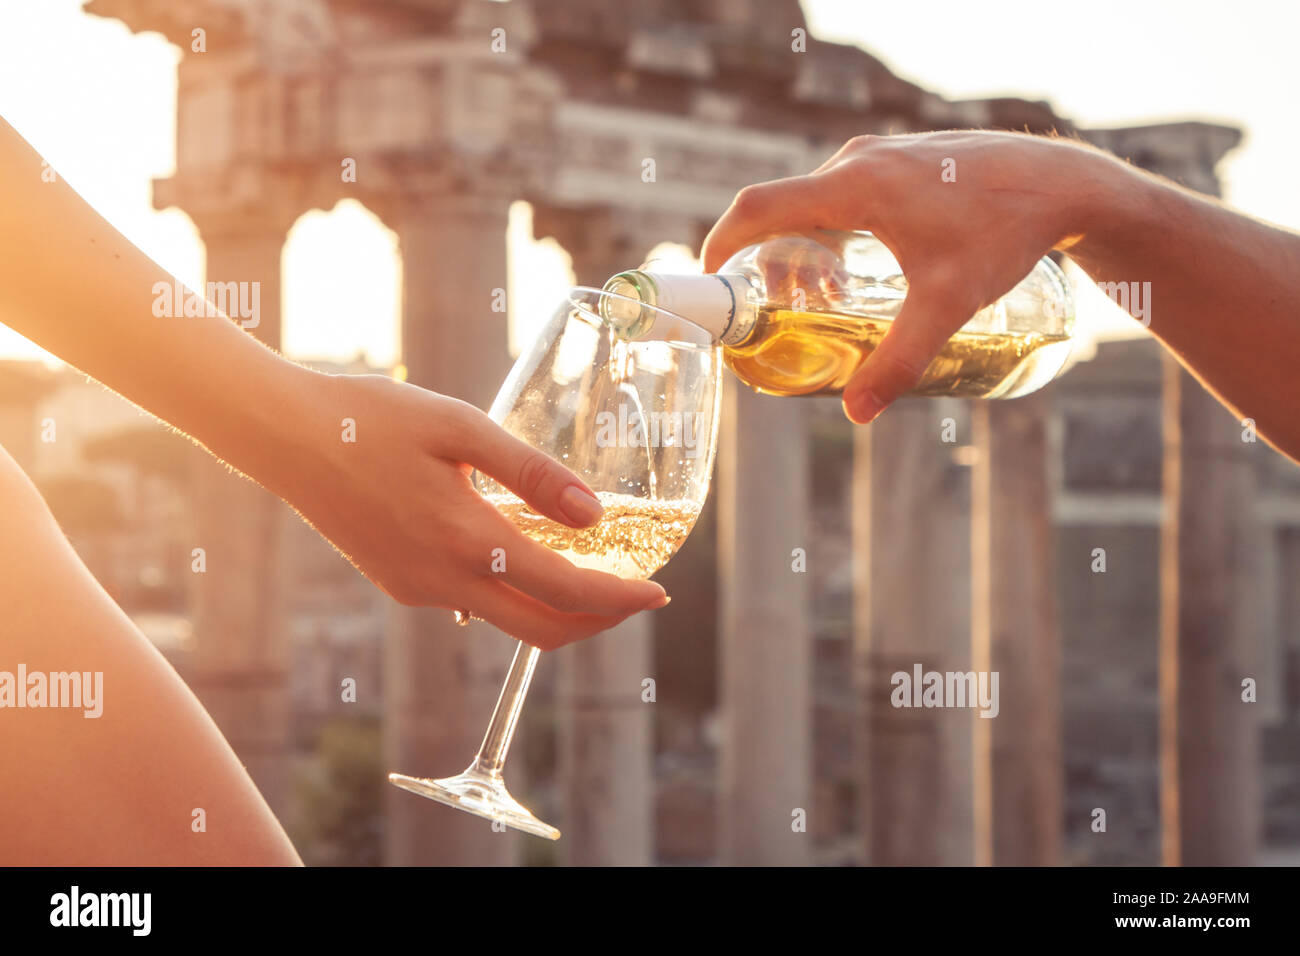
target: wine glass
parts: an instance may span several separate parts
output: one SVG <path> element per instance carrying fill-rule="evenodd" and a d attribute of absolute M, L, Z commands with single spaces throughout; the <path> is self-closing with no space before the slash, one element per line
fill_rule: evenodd
<path fill-rule="evenodd" d="M 676 316 L 623 297 L 585 287 L 572 290 L 540 334 L 520 355 L 492 405 L 490 416 L 512 434 L 566 465 L 595 491 L 605 510 L 598 524 L 573 530 L 536 513 L 509 490 L 478 472 L 474 478 L 477 489 L 527 535 L 557 551 L 578 566 L 606 571 L 628 578 L 649 578 L 685 541 L 706 499 L 716 447 L 720 401 L 721 351 L 707 332 Z M 540 651 L 521 642 L 477 755 L 465 772 L 449 778 L 427 779 L 392 773 L 388 780 L 406 790 L 535 835 L 558 840 L 560 831 L 540 820 L 510 796 L 502 777 L 505 759 Z M 619 334 L 621 315 L 651 316 L 646 339 L 629 340 Z M 466 612 L 456 612 L 459 622 L 468 621 Z"/>

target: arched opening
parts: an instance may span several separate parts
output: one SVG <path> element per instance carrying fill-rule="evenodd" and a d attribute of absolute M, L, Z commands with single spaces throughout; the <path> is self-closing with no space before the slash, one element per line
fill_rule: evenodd
<path fill-rule="evenodd" d="M 698 273 L 701 268 L 700 261 L 689 247 L 683 244 L 665 241 L 657 244 L 649 252 L 641 265 L 664 272 L 677 273 Z M 630 268 L 637 264 L 629 264 Z"/>
<path fill-rule="evenodd" d="M 314 362 L 391 369 L 400 359 L 401 266 L 397 235 L 359 201 L 344 198 L 331 211 L 312 210 L 302 215 L 289 230 L 282 257 L 284 319 L 282 338 L 283 351 L 290 357 Z"/>
<path fill-rule="evenodd" d="M 508 347 L 512 357 L 518 356 L 524 345 L 546 322 L 555 306 L 575 283 L 571 255 L 553 238 L 535 239 L 534 234 L 534 215 L 532 205 L 522 200 L 511 204 L 507 227 L 507 259 Z"/>

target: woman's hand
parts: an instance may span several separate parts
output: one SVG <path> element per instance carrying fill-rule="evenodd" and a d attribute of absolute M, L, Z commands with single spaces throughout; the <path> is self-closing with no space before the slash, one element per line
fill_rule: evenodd
<path fill-rule="evenodd" d="M 738 249 L 770 235 L 814 229 L 870 230 L 893 252 L 910 284 L 904 306 L 888 333 L 844 390 L 845 413 L 857 423 L 870 422 L 890 403 L 914 387 L 947 340 L 976 312 L 1013 288 L 1049 249 L 1066 247 L 1084 232 L 1093 198 L 1127 170 L 1121 163 L 1093 149 L 1067 141 L 1009 133 L 947 132 L 900 136 L 855 138 L 812 174 L 752 186 L 742 190 L 708 235 L 702 251 L 705 271 L 715 271 Z"/>
<path fill-rule="evenodd" d="M 0 119 L 0 182 L 13 185 L 0 205 L 0 235 L 13 241 L 0 262 L 0 315 L 12 328 L 199 441 L 219 457 L 288 501 L 377 585 L 402 603 L 464 609 L 539 647 L 553 647 L 609 628 L 634 612 L 667 603 L 661 586 L 578 568 L 522 534 L 474 491 L 468 476 L 472 467 L 490 474 L 541 513 L 572 526 L 585 526 L 598 519 L 599 505 L 577 478 L 558 464 L 513 438 L 473 407 L 384 377 L 326 376 L 287 362 L 216 311 L 200 315 L 159 317 L 153 312 L 156 284 L 175 281 L 84 202 L 63 180 L 43 183 L 41 157 Z M 505 548 L 508 572 L 492 573 L 493 549 Z M 355 442 L 343 441 L 343 419 L 355 421 Z"/>
<path fill-rule="evenodd" d="M 271 444 L 282 449 L 246 470 L 283 497 L 381 589 L 403 604 L 466 610 L 526 642 L 547 650 L 604 630 L 637 612 L 668 603 L 662 586 L 577 567 L 557 553 L 527 537 L 477 493 L 468 475 L 478 468 L 517 494 L 538 512 L 573 528 L 593 524 L 602 512 L 598 501 L 578 478 L 555 461 L 508 434 L 480 410 L 460 401 L 380 376 L 332 376 L 308 372 L 294 390 L 302 399 Z M 493 571 L 494 549 L 504 549 L 506 571 Z M 351 419 L 355 441 L 343 441 L 344 419 Z"/>

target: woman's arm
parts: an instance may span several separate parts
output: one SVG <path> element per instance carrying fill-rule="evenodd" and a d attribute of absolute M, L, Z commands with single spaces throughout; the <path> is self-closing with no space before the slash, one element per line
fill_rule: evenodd
<path fill-rule="evenodd" d="M 1300 461 L 1300 393 L 1293 381 L 1300 363 L 1300 236 L 1257 221 L 1077 142 L 1009 133 L 948 132 L 853 140 L 813 174 L 746 188 L 714 227 L 704 245 L 704 268 L 714 271 L 735 251 L 757 238 L 777 232 L 821 227 L 871 230 L 893 251 L 909 279 L 909 294 L 895 325 L 844 391 L 845 413 L 864 424 L 913 386 L 944 343 L 976 311 L 1010 290 L 1048 249 L 1063 249 L 1097 281 L 1149 284 L 1150 300 L 1142 304 L 1152 332 L 1223 402 L 1241 416 L 1255 419 L 1259 433 L 1290 457 Z M 955 182 L 941 173 L 954 168 Z"/>
<path fill-rule="evenodd" d="M 0 122 L 0 321 L 202 443 L 216 455 L 288 501 L 377 585 L 403 603 L 468 609 L 518 638 L 548 648 L 604 630 L 632 613 L 667 603 L 661 586 L 581 569 L 525 536 L 473 491 L 464 465 L 481 469 L 511 488 L 542 513 L 572 526 L 591 525 L 600 513 L 599 504 L 579 479 L 562 466 L 505 433 L 480 411 L 461 402 L 379 376 L 329 376 L 290 363 L 223 317 L 154 317 L 155 284 L 174 279 L 122 236 L 62 181 L 43 182 L 41 158 L 8 124 Z M 343 418 L 353 418 L 368 437 L 364 444 L 340 441 Z M 490 573 L 490 554 L 501 546 L 511 555 L 508 574 Z"/>

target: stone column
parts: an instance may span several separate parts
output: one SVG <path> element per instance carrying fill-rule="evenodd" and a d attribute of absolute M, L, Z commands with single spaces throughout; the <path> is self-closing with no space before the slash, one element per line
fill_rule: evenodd
<path fill-rule="evenodd" d="M 1161 535 L 1160 718 L 1162 853 L 1165 865 L 1242 866 L 1255 864 L 1259 830 L 1259 738 L 1255 704 L 1242 702 L 1242 679 L 1255 676 L 1252 617 L 1257 542 L 1252 507 L 1255 495 L 1255 454 L 1261 445 L 1242 442 L 1243 426 L 1171 357 L 1166 354 L 1164 386 L 1164 482 L 1165 514 Z"/>
<path fill-rule="evenodd" d="M 445 192 L 402 199 L 385 218 L 399 235 L 404 281 L 402 348 L 410 382 L 488 408 L 509 367 L 505 312 L 493 312 L 494 290 L 507 288 L 505 237 L 508 196 Z M 388 769 L 421 776 L 448 776 L 464 770 L 477 751 L 515 648 L 514 641 L 484 623 L 457 627 L 449 610 L 394 607 L 385 647 L 385 764 Z M 515 859 L 522 835 L 493 831 L 489 822 L 389 786 L 386 792 L 386 861 L 393 865 L 507 865 Z M 523 764 L 517 741 L 505 775 L 516 796 L 527 799 L 521 784 Z"/>
<path fill-rule="evenodd" d="M 194 455 L 192 478 L 194 548 L 203 548 L 204 571 L 192 575 L 191 601 L 196 642 L 189 682 L 282 822 L 289 817 L 289 740 L 291 716 L 288 673 L 291 650 L 284 615 L 281 540 L 288 509 L 277 497 L 202 453 Z M 249 331 L 268 345 L 279 348 L 281 321 L 281 253 L 288 222 L 234 215 L 228 221 L 202 216 L 199 221 L 207 252 L 206 279 L 210 282 L 260 282 L 259 323 Z"/>
<path fill-rule="evenodd" d="M 1163 493 L 1165 513 L 1161 533 L 1159 672 L 1162 860 L 1166 865 L 1253 865 L 1259 843 L 1260 748 L 1257 705 L 1242 701 L 1242 679 L 1255 676 L 1261 531 L 1253 512 L 1258 444 L 1243 441 L 1244 427 L 1169 355 L 1163 356 Z M 1223 127 L 1199 127 L 1178 135 L 1159 128 L 1112 131 L 1098 142 L 1121 155 L 1145 155 L 1145 166 L 1210 195 L 1220 194 L 1214 165 L 1240 141 L 1240 131 Z"/>
<path fill-rule="evenodd" d="M 743 865 L 803 865 L 812 861 L 811 832 L 794 832 L 795 811 L 811 812 L 812 663 L 807 574 L 792 570 L 792 549 L 808 550 L 810 486 L 805 405 L 798 400 L 756 395 L 727 375 L 715 496 L 718 502 L 722 737 L 718 818 L 721 822 L 720 862 Z"/>
<path fill-rule="evenodd" d="M 973 713 L 968 709 L 894 708 L 892 674 L 901 671 L 912 677 L 916 663 L 925 670 L 967 672 L 970 668 L 970 474 L 957 451 L 971 442 L 968 404 L 954 400 L 903 400 L 869 427 L 855 429 L 853 494 L 855 582 L 853 651 L 858 717 L 856 736 L 860 831 L 865 859 L 873 865 L 969 865 L 973 862 L 972 755 Z"/>
<path fill-rule="evenodd" d="M 1047 442 L 1048 395 L 1041 393 L 1012 401 L 974 402 L 975 461 L 972 490 L 972 617 L 974 670 L 999 674 L 998 716 L 975 718 L 975 861 L 977 865 L 1052 865 L 1060 862 L 1062 838 L 1063 768 L 1060 692 L 1060 643 L 1055 594 L 1053 527 L 1047 476 Z"/>
<path fill-rule="evenodd" d="M 653 862 L 653 812 L 654 802 L 652 705 L 641 700 L 641 680 L 653 674 L 653 627 L 649 614 L 638 614 L 601 635 L 555 653 L 560 668 L 559 699 L 560 729 L 560 784 L 565 811 L 560 849 L 563 862 L 572 865 L 642 866 Z"/>

